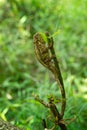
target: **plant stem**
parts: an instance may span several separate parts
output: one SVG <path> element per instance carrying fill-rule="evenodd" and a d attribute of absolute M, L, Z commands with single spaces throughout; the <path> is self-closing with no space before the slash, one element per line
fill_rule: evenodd
<path fill-rule="evenodd" d="M 63 130 L 67 130 L 67 128 L 65 124 L 59 124 L 60 129 Z"/>

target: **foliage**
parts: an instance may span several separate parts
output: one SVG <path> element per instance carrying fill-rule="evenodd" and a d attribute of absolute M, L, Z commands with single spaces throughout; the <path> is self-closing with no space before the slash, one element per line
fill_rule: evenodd
<path fill-rule="evenodd" d="M 41 119 L 45 118 L 46 114 L 48 117 L 48 111 L 41 105 L 35 101 L 32 96 L 32 93 L 39 94 L 42 99 L 47 95 L 52 94 L 56 96 L 60 95 L 58 90 L 56 90 L 56 84 L 51 76 L 49 78 L 49 72 L 45 69 L 36 61 L 34 53 L 32 37 L 34 33 L 38 32 L 42 32 L 49 31 L 52 35 L 60 29 L 61 30 L 57 37 L 54 35 L 56 54 L 60 61 L 60 65 L 62 69 L 63 76 L 65 83 L 65 87 L 67 94 L 67 107 L 65 117 L 72 117 L 73 115 L 77 115 L 77 118 L 72 124 L 68 125 L 68 129 L 73 130 L 77 129 L 86 130 L 87 126 L 86 119 L 87 121 L 87 92 L 86 88 L 87 84 L 87 77 L 86 79 L 87 73 L 86 69 L 87 63 L 86 64 L 87 50 L 87 44 L 86 40 L 87 34 L 86 20 L 87 16 L 86 10 L 87 6 L 87 0 L 78 0 L 80 1 L 72 0 L 71 1 L 65 0 L 58 1 L 56 0 L 25 0 L 27 1 L 21 0 L 13 0 L 15 1 L 10 0 L 6 1 L 7 0 L 1 0 L 0 3 L 0 91 L 0 116 L 4 119 L 12 122 L 12 123 L 25 128 L 26 130 L 30 130 L 37 129 L 35 130 L 43 129 Z M 48 126 L 50 127 L 50 122 Z"/>

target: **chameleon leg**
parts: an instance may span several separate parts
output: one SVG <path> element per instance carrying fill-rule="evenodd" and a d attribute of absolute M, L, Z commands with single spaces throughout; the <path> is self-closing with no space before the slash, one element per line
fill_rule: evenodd
<path fill-rule="evenodd" d="M 48 53 L 48 47 L 46 47 L 43 51 L 42 49 L 42 54 L 46 53 L 47 51 Z"/>
<path fill-rule="evenodd" d="M 46 53 L 47 52 L 53 47 L 53 43 L 51 43 L 47 46 L 49 47 L 46 47 L 43 51 L 42 49 L 42 54 Z"/>
<path fill-rule="evenodd" d="M 48 43 L 48 47 L 46 48 L 50 49 L 53 48 L 53 42 L 54 44 L 53 39 L 53 38 L 49 36 L 51 35 L 47 32 L 45 32 L 46 37 L 47 35 Z"/>
<path fill-rule="evenodd" d="M 47 48 L 49 49 L 53 48 L 53 42 L 51 42 L 49 43 Z"/>
<path fill-rule="evenodd" d="M 52 61 L 55 57 L 55 55 L 53 55 L 47 59 L 44 59 L 46 63 Z"/>

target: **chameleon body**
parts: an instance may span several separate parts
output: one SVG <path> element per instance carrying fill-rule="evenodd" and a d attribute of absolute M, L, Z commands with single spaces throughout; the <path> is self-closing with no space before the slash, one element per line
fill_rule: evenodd
<path fill-rule="evenodd" d="M 54 72 L 55 67 L 53 65 L 52 60 L 53 56 L 50 55 L 50 52 L 49 47 L 47 47 L 45 42 L 42 37 L 40 33 L 36 33 L 33 38 L 34 40 L 34 47 L 37 58 L 41 64 L 45 66 L 45 67 L 49 69 L 53 72 Z M 49 46 L 51 47 L 50 44 Z"/>

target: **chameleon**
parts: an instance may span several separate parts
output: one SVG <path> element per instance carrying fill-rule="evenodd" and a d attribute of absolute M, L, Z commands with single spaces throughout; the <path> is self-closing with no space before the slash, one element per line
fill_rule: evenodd
<path fill-rule="evenodd" d="M 38 59 L 41 64 L 53 72 L 54 72 L 55 66 L 54 68 L 53 62 L 54 61 L 52 61 L 54 56 L 50 54 L 50 48 L 52 47 L 52 43 L 50 46 L 50 43 L 47 47 L 46 44 L 40 33 L 36 33 L 33 38 L 34 43 L 34 47 L 37 59 Z"/>

